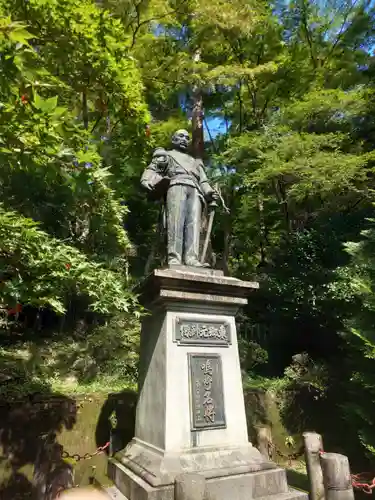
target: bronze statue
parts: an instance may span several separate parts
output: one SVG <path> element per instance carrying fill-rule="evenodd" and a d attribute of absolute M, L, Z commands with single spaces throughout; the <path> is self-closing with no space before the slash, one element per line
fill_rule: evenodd
<path fill-rule="evenodd" d="M 197 267 L 206 266 L 199 258 L 199 248 L 202 210 L 205 203 L 215 204 L 219 194 L 209 185 L 202 159 L 194 159 L 188 152 L 190 144 L 190 136 L 186 130 L 178 130 L 172 137 L 173 150 L 167 150 L 158 147 L 154 152 L 151 163 L 145 170 L 141 179 L 141 184 L 154 199 L 165 197 L 167 236 L 167 259 L 169 265 L 185 265 Z"/>

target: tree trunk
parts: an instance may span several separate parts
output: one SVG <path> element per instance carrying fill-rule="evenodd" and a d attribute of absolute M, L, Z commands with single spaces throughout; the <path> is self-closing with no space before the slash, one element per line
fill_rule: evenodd
<path fill-rule="evenodd" d="M 229 213 L 224 214 L 224 240 L 223 253 L 222 264 L 223 270 L 225 275 L 229 275 L 229 261 L 231 252 L 232 230 L 233 222 L 233 218 L 232 214 L 234 202 L 234 197 L 235 195 L 233 187 L 230 187 L 227 203 L 229 209 Z"/>
<path fill-rule="evenodd" d="M 203 99 L 201 90 L 196 86 L 193 89 L 193 99 L 192 122 L 192 147 L 194 155 L 198 158 L 203 158 L 204 150 L 204 124 L 203 103 Z M 194 62 L 200 62 L 200 49 L 197 49 L 194 54 L 193 58 Z"/>
<path fill-rule="evenodd" d="M 202 159 L 204 155 L 204 125 L 203 98 L 201 89 L 194 85 L 193 90 L 192 123 L 192 149 L 195 157 Z M 208 222 L 208 211 L 204 210 L 202 214 L 201 239 L 200 251 L 202 252 L 203 247 L 203 243 L 206 237 Z M 213 255 L 211 241 L 210 239 L 207 252 L 206 261 L 212 265 L 212 259 Z M 193 55 L 193 62 L 200 62 L 201 51 L 198 48 Z"/>
<path fill-rule="evenodd" d="M 286 190 L 282 183 L 278 180 L 274 180 L 273 185 L 274 191 L 282 212 L 285 224 L 286 234 L 289 235 L 291 231 L 291 224 L 288 204 L 286 196 Z"/>
<path fill-rule="evenodd" d="M 260 237 L 260 241 L 261 265 L 264 265 L 266 261 L 266 252 L 267 234 L 265 222 L 264 211 L 264 207 L 263 196 L 260 192 L 258 195 L 258 205 L 259 217 Z"/>
<path fill-rule="evenodd" d="M 89 121 L 88 112 L 87 92 L 86 88 L 85 90 L 84 88 L 82 95 L 82 112 L 84 128 L 87 130 L 88 130 Z"/>

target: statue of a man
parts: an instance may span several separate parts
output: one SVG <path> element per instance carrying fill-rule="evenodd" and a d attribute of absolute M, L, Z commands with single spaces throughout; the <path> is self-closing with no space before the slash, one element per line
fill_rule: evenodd
<path fill-rule="evenodd" d="M 190 144 L 190 136 L 186 130 L 178 130 L 172 137 L 173 149 L 167 151 L 162 148 L 156 148 L 151 163 L 145 170 L 141 179 L 141 185 L 156 197 L 165 196 L 166 211 L 168 265 L 179 265 L 184 264 L 189 266 L 200 267 L 204 266 L 199 259 L 200 236 L 202 208 L 206 202 L 211 203 L 218 199 L 218 194 L 210 185 L 207 178 L 202 160 L 193 158 L 188 152 Z"/>

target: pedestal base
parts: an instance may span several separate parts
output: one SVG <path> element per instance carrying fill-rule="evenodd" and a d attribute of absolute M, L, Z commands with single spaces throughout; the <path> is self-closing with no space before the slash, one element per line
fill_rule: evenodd
<path fill-rule="evenodd" d="M 206 484 L 206 500 L 308 500 L 308 495 L 288 487 L 285 470 L 276 466 L 271 469 L 239 474 L 229 474 L 219 477 L 208 477 Z M 110 498 L 125 500 L 174 500 L 174 484 L 153 487 L 141 477 L 115 459 L 111 459 L 108 465 L 108 474 L 115 484 L 117 489 L 112 488 Z"/>
<path fill-rule="evenodd" d="M 258 450 L 250 444 L 239 446 L 222 446 L 186 449 L 176 452 L 160 450 L 140 441 L 135 438 L 124 451 L 119 452 L 116 456 L 116 460 L 128 469 L 140 477 L 150 485 L 154 487 L 167 486 L 173 484 L 176 477 L 182 473 L 199 473 L 208 478 L 219 477 L 275 469 L 276 465 L 270 462 L 266 462 Z"/>
<path fill-rule="evenodd" d="M 107 473 L 127 500 L 174 500 L 174 480 L 180 473 L 198 473 L 206 478 L 207 500 L 244 500 L 270 498 L 292 500 L 305 496 L 288 490 L 285 470 L 268 461 L 248 442 L 248 438 L 238 348 L 235 315 L 239 307 L 247 303 L 247 295 L 258 287 L 257 283 L 245 282 L 205 269 L 194 270 L 182 266 L 176 269 L 155 270 L 141 286 L 141 300 L 151 313 L 142 321 L 139 386 L 139 393 L 136 416 L 135 437 L 127 447 L 110 460 Z"/>

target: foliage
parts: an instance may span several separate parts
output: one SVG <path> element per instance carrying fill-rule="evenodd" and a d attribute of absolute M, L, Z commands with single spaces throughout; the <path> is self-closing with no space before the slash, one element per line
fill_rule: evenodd
<path fill-rule="evenodd" d="M 85 360 L 74 365 L 80 378 L 94 370 L 96 380 L 112 371 L 132 380 L 136 375 L 136 324 L 127 315 L 119 319 L 116 312 L 133 310 L 134 298 L 128 287 L 143 274 L 155 241 L 161 205 L 148 203 L 139 186 L 139 178 L 155 146 L 167 146 L 172 130 L 182 127 L 196 131 L 197 112 L 207 131 L 205 156 L 230 212 L 216 211 L 212 243 L 219 267 L 242 279 L 259 279 L 261 287 L 244 311 L 240 332 L 240 350 L 245 379 L 284 394 L 283 417 L 290 427 L 311 426 L 328 431 L 332 445 L 340 441 L 349 421 L 353 429 L 346 441 L 372 453 L 375 447 L 372 425 L 374 341 L 372 334 L 374 303 L 373 227 L 374 209 L 374 61 L 371 55 L 375 32 L 375 12 L 371 1 L 322 2 L 301 0 L 280 2 L 168 0 L 82 0 L 1 0 L 0 124 L 1 258 L 3 266 L 2 305 L 15 319 L 14 330 L 29 331 L 30 320 L 23 329 L 19 321 L 37 308 L 65 314 L 60 331 L 81 321 L 88 340 L 70 332 L 64 360 L 77 349 Z M 212 121 L 225 124 L 220 135 L 209 133 Z M 319 418 L 328 412 L 335 416 L 335 426 L 330 427 Z M 59 339 L 54 338 L 51 350 L 60 350 Z M 303 364 L 295 359 L 302 352 Z M 97 355 L 102 345 L 104 359 Z M 44 325 L 38 335 L 48 333 Z"/>
<path fill-rule="evenodd" d="M 41 2 L 29 1 L 25 10 L 23 2 L 2 2 L 0 6 L 2 17 L 0 35 L 2 62 L 0 71 L 1 109 L 0 116 L 1 206 L 2 309 L 9 309 L 17 303 L 42 308 L 50 308 L 60 314 L 65 312 L 67 304 L 73 296 L 83 296 L 90 310 L 105 314 L 115 311 L 128 311 L 134 300 L 127 287 L 124 271 L 131 246 L 123 226 L 126 209 L 111 184 L 111 171 L 102 161 L 103 121 L 118 120 L 135 137 L 143 135 L 148 117 L 142 94 L 142 85 L 134 61 L 125 54 L 126 38 L 119 22 L 90 1 L 78 2 L 68 0 Z"/>
<path fill-rule="evenodd" d="M 68 338 L 62 339 L 57 335 L 50 338 L 38 339 L 32 338 L 28 340 L 15 342 L 0 349 L 0 359 L 2 364 L 0 393 L 2 397 L 12 398 L 35 392 L 43 392 L 43 388 L 63 393 L 110 392 L 117 390 L 122 390 L 126 387 L 135 387 L 138 372 L 139 324 L 127 314 L 117 314 L 103 324 L 94 325 L 88 331 L 84 324 L 78 325 Z"/>
<path fill-rule="evenodd" d="M 39 308 L 48 307 L 61 314 L 65 312 L 67 302 L 71 296 L 85 296 L 90 302 L 90 306 L 93 311 L 107 314 L 116 311 L 128 311 L 133 302 L 133 296 L 126 290 L 124 280 L 120 273 L 106 269 L 100 264 L 90 260 L 76 248 L 60 242 L 39 229 L 36 223 L 29 219 L 24 218 L 13 212 L 6 211 L 0 206 L 0 257 L 2 273 L 1 279 L 2 285 L 0 295 L 2 307 L 4 314 L 6 305 L 16 306 L 18 303 L 32 305 Z"/>
<path fill-rule="evenodd" d="M 267 363 L 268 357 L 267 351 L 258 344 L 252 341 L 248 342 L 244 338 L 240 338 L 238 343 L 239 347 L 241 367 L 245 373 L 250 373 L 254 370 L 257 365 Z"/>
<path fill-rule="evenodd" d="M 344 417 L 348 424 L 357 430 L 357 438 L 365 448 L 370 456 L 374 455 L 375 436 L 373 430 L 372 407 L 375 395 L 374 388 L 373 364 L 375 359 L 375 342 L 373 330 L 374 318 L 374 263 L 373 248 L 375 235 L 373 225 L 375 220 L 369 219 L 367 228 L 362 230 L 360 240 L 348 242 L 345 246 L 348 253 L 351 257 L 349 265 L 338 268 L 338 279 L 336 285 L 338 293 L 344 293 L 348 302 L 356 303 L 357 307 L 345 322 L 345 329 L 342 334 L 351 348 L 346 361 L 348 374 L 344 384 L 349 395 L 342 403 L 342 409 Z"/>
<path fill-rule="evenodd" d="M 313 362 L 306 352 L 293 356 L 293 360 L 290 366 L 287 367 L 284 372 L 285 378 L 289 383 L 288 385 L 307 386 L 310 390 L 314 390 L 317 392 L 324 393 L 328 376 L 324 365 L 319 365 Z"/>

